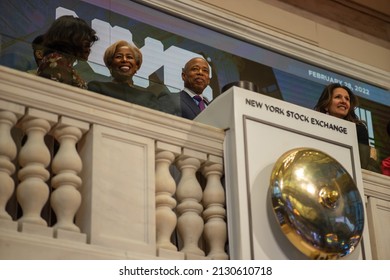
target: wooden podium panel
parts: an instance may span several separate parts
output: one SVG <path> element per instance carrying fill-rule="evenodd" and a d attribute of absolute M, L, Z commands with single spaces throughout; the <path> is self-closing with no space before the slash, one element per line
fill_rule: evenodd
<path fill-rule="evenodd" d="M 232 87 L 214 100 L 195 120 L 207 124 L 226 130 L 224 158 L 226 185 L 226 197 L 230 255 L 232 259 L 307 259 L 283 234 L 274 216 L 269 190 L 271 173 L 275 163 L 282 154 L 294 148 L 312 148 L 322 151 L 337 160 L 347 171 L 354 180 L 363 199 L 363 185 L 359 157 L 356 129 L 355 124 L 305 108 L 240 88 Z M 371 259 L 366 212 L 365 223 L 362 240 L 352 254 L 348 255 L 345 259 Z"/>

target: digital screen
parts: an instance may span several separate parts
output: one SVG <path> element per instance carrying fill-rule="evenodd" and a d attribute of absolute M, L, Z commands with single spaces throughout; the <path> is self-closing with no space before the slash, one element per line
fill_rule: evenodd
<path fill-rule="evenodd" d="M 1 34 L 0 57 L 0 64 L 24 71 L 36 68 L 32 53 L 31 42 L 38 35 L 43 34 L 57 17 L 67 14 L 78 16 L 90 24 L 97 32 L 99 39 L 93 46 L 88 62 L 76 64 L 76 69 L 86 81 L 97 80 L 110 81 L 109 72 L 103 62 L 103 55 L 106 48 L 117 40 L 124 40 L 135 43 L 140 49 L 143 55 L 143 63 L 134 80 L 135 84 L 155 92 L 161 91 L 178 92 L 183 88 L 181 73 L 182 68 L 189 59 L 202 55 L 210 64 L 212 77 L 210 85 L 203 94 L 211 100 L 221 94 L 221 89 L 227 84 L 237 81 L 250 81 L 257 85 L 262 93 L 289 102 L 308 108 L 313 108 L 325 85 L 335 81 L 346 85 L 359 97 L 360 107 L 357 112 L 361 119 L 366 120 L 369 130 L 370 144 L 378 149 L 380 160 L 390 155 L 390 140 L 385 128 L 390 119 L 390 93 L 388 89 L 384 89 L 292 58 L 242 40 L 182 19 L 131 1 L 115 0 L 95 1 L 57 0 L 23 0 L 19 1 L 3 0 L 0 3 L 1 14 L 0 29 Z"/>

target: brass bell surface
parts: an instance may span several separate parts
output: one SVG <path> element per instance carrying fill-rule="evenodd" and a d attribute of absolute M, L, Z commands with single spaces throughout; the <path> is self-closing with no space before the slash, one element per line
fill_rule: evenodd
<path fill-rule="evenodd" d="M 364 225 L 364 212 L 363 203 L 359 192 L 352 178 L 340 163 L 330 156 L 318 150 L 310 148 L 296 148 L 285 153 L 275 162 L 270 181 L 270 189 L 273 211 L 283 233 L 295 247 L 311 259 L 338 259 L 352 253 L 360 241 L 362 236 Z"/>

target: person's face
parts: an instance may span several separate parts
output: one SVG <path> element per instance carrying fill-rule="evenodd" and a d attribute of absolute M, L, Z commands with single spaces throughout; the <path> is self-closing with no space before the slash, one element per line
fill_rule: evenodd
<path fill-rule="evenodd" d="M 201 94 L 205 88 L 209 85 L 210 79 L 209 66 L 205 59 L 197 58 L 190 61 L 182 74 L 182 79 L 184 82 L 184 86 L 195 92 L 197 94 Z"/>
<path fill-rule="evenodd" d="M 331 102 L 329 106 L 328 107 L 328 113 L 333 116 L 340 118 L 342 118 L 346 117 L 350 109 L 350 97 L 348 93 L 345 89 L 341 88 L 337 88 L 333 90 Z"/>
<path fill-rule="evenodd" d="M 91 45 L 92 45 L 90 41 L 86 40 L 84 41 L 83 42 L 83 46 L 82 51 L 80 55 L 80 59 L 87 61 L 89 56 L 91 52 Z"/>
<path fill-rule="evenodd" d="M 138 68 L 136 61 L 135 56 L 132 50 L 127 46 L 123 46 L 118 48 L 117 48 L 112 61 L 110 69 L 111 69 L 111 73 L 114 79 L 118 81 L 127 81 L 132 79 L 133 75 L 137 72 Z"/>
<path fill-rule="evenodd" d="M 42 49 L 35 49 L 34 52 L 34 56 L 37 66 L 39 67 L 40 64 L 43 58 L 43 56 L 44 50 Z"/>

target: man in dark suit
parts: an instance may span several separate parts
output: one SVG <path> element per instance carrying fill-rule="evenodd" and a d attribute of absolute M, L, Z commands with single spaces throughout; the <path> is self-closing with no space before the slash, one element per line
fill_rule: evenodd
<path fill-rule="evenodd" d="M 197 57 L 192 59 L 187 62 L 182 70 L 182 79 L 184 82 L 184 89 L 179 93 L 180 97 L 181 116 L 188 119 L 193 120 L 201 111 L 207 107 L 208 101 L 202 94 L 205 88 L 209 85 L 210 81 L 210 68 L 208 63 L 203 57 Z"/>

